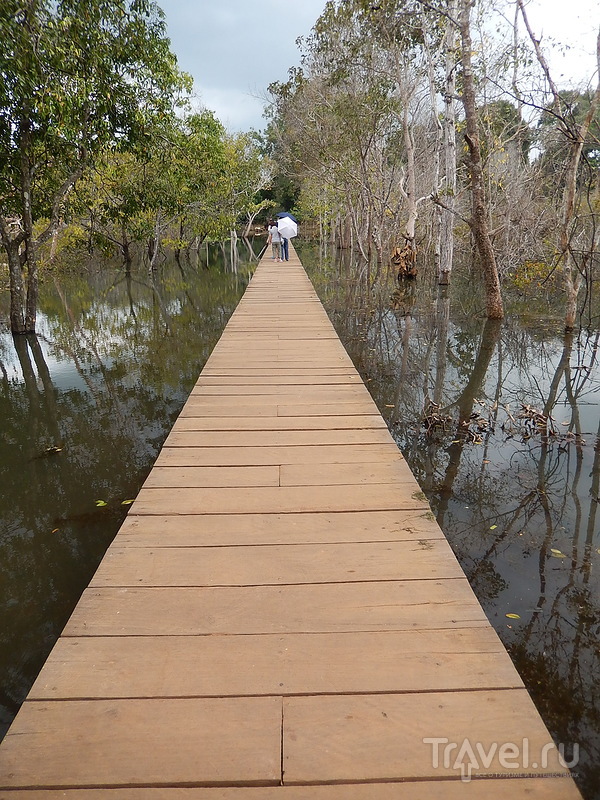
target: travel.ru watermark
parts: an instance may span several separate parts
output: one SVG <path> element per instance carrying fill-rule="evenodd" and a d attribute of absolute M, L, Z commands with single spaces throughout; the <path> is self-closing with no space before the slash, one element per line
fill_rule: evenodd
<path fill-rule="evenodd" d="M 483 769 L 488 770 L 493 766 L 498 769 L 524 772 L 528 769 L 536 769 L 560 768 L 571 769 L 579 763 L 579 744 L 575 743 L 569 746 L 563 744 L 547 743 L 534 753 L 528 738 L 523 738 L 519 743 L 511 742 L 493 742 L 485 747 L 483 743 L 466 738 L 461 742 L 451 742 L 447 737 L 428 737 L 423 739 L 424 744 L 432 746 L 432 765 L 435 769 L 439 768 L 460 770 L 462 781 L 467 782 L 471 780 L 472 773 Z M 566 758 L 566 753 L 570 753 L 570 758 Z"/>

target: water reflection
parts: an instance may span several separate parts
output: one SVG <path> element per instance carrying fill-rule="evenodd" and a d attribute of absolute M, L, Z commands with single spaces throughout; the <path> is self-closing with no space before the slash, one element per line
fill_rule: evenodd
<path fill-rule="evenodd" d="M 0 731 L 3 735 L 127 511 L 127 501 L 136 495 L 199 373 L 246 286 L 250 263 L 246 246 L 242 243 L 232 271 L 228 252 L 210 249 L 208 262 L 203 249 L 197 262 L 180 254 L 179 264 L 172 258 L 151 275 L 144 269 L 99 268 L 91 275 L 47 278 L 41 289 L 38 335 L 13 337 L 6 330 L 0 333 L 1 502 L 0 509 Z M 1 296 L 0 317 L 7 318 L 8 297 Z"/>
<path fill-rule="evenodd" d="M 523 315 L 512 313 L 504 323 L 486 322 L 477 313 L 464 313 L 469 291 L 425 286 L 423 281 L 398 288 L 393 282 L 376 291 L 346 264 L 336 269 L 324 255 L 305 247 L 301 255 L 339 333 L 427 496 L 483 607 L 504 642 L 556 741 L 581 744 L 578 782 L 586 798 L 600 798 L 600 597 L 599 592 L 600 532 L 598 508 L 600 480 L 600 368 L 598 364 L 599 330 L 562 336 L 560 323 L 544 317 L 532 323 L 533 308 Z"/>

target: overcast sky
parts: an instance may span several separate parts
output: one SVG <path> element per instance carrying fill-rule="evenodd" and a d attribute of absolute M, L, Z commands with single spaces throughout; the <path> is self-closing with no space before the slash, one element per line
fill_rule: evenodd
<path fill-rule="evenodd" d="M 193 76 L 199 104 L 213 110 L 222 123 L 232 132 L 264 128 L 265 121 L 262 114 L 267 87 L 271 82 L 286 79 L 289 67 L 299 64 L 299 52 L 295 42 L 298 37 L 308 34 L 325 5 L 325 0 L 296 0 L 292 3 L 278 0 L 157 0 L 166 15 L 169 36 L 181 68 Z M 570 75 L 579 79 L 594 72 L 595 39 L 600 19 L 597 0 L 531 0 L 529 8 L 531 22 L 536 32 L 542 33 L 547 43 L 552 37 L 572 46 L 566 55 L 553 54 L 551 63 L 559 82 Z"/>

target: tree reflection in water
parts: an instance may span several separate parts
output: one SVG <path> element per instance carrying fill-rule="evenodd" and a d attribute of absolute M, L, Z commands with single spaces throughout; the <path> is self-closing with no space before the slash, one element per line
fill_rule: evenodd
<path fill-rule="evenodd" d="M 586 798 L 600 798 L 600 571 L 600 529 L 598 518 L 600 471 L 600 367 L 598 363 L 599 330 L 560 336 L 561 323 L 540 317 L 531 322 L 532 308 L 526 318 L 512 312 L 502 324 L 483 320 L 479 314 L 465 311 L 465 294 L 451 286 L 449 299 L 446 287 L 389 287 L 376 291 L 347 266 L 338 271 L 306 248 L 301 255 L 337 330 L 365 381 L 422 488 L 486 612 L 506 646 L 556 741 L 581 745 L 577 779 Z"/>
<path fill-rule="evenodd" d="M 0 737 L 4 733 L 128 510 L 127 501 L 136 495 L 200 371 L 247 284 L 249 261 L 244 251 L 232 269 L 211 251 L 211 263 L 194 263 L 182 253 L 179 264 L 169 261 L 149 275 L 147 269 L 101 269 L 84 276 L 48 277 L 41 288 L 38 336 L 13 337 L 6 331 L 0 332 L 0 415 L 2 422 L 0 453 Z M 0 295 L 0 318 L 7 318 L 8 296 Z"/>

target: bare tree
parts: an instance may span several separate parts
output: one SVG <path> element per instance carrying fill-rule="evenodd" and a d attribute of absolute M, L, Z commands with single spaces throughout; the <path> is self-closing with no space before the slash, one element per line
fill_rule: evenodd
<path fill-rule="evenodd" d="M 562 266 L 566 293 L 565 331 L 572 331 L 575 327 L 577 315 L 578 297 L 583 280 L 582 272 L 578 269 L 573 256 L 572 240 L 576 215 L 577 181 L 578 171 L 582 156 L 584 144 L 595 116 L 600 108 L 600 31 L 597 38 L 596 52 L 598 68 L 598 82 L 587 112 L 581 124 L 568 118 L 564 104 L 557 86 L 553 79 L 549 66 L 541 47 L 529 23 L 523 0 L 516 0 L 529 36 L 533 45 L 536 57 L 543 71 L 552 96 L 552 112 L 557 122 L 558 129 L 566 138 L 569 144 L 569 148 L 564 177 L 564 184 L 558 246 L 558 263 Z"/>
<path fill-rule="evenodd" d="M 465 138 L 468 148 L 468 163 L 471 182 L 472 212 L 470 226 L 477 249 L 483 273 L 486 293 L 486 312 L 489 319 L 501 319 L 504 315 L 497 265 L 489 231 L 487 207 L 477 111 L 475 88 L 472 63 L 472 49 L 470 15 L 472 0 L 460 0 L 459 15 L 458 21 L 461 41 L 461 58 L 463 87 L 462 98 L 465 114 L 466 129 Z"/>

